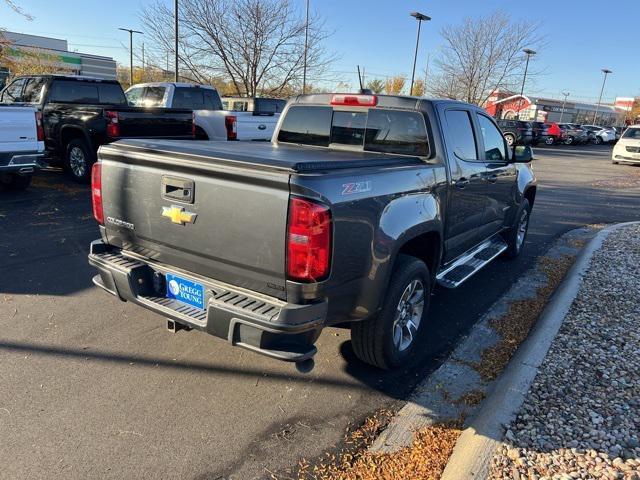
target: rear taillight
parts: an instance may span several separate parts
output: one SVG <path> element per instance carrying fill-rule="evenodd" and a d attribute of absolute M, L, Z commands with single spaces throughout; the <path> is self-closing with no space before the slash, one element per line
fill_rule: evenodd
<path fill-rule="evenodd" d="M 315 282 L 323 279 L 329 274 L 331 255 L 331 213 L 327 206 L 308 200 L 297 198 L 290 198 L 289 209 L 287 240 L 287 274 L 289 279 L 304 282 Z"/>
<path fill-rule="evenodd" d="M 337 106 L 367 106 L 372 107 L 377 105 L 377 97 L 374 95 L 367 95 L 345 94 L 336 94 L 332 96 L 330 104 Z"/>
<path fill-rule="evenodd" d="M 227 133 L 227 140 L 237 140 L 237 116 L 225 116 L 225 125 Z"/>
<path fill-rule="evenodd" d="M 37 140 L 38 142 L 43 141 L 45 140 L 45 136 L 43 124 L 43 119 L 42 112 L 35 112 L 36 127 L 37 133 Z"/>
<path fill-rule="evenodd" d="M 105 116 L 107 120 L 107 136 L 111 138 L 116 138 L 120 137 L 120 131 L 119 116 L 118 112 L 114 111 L 105 111 Z"/>
<path fill-rule="evenodd" d="M 103 205 L 102 198 L 101 166 L 100 162 L 93 164 L 91 178 L 91 193 L 93 212 L 94 218 L 100 225 L 104 225 Z"/>
<path fill-rule="evenodd" d="M 195 113 L 192 113 L 192 136 L 195 140 L 196 136 L 196 122 Z"/>

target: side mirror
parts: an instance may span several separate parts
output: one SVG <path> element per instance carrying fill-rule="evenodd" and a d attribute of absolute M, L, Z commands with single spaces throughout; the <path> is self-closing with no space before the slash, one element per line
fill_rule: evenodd
<path fill-rule="evenodd" d="M 534 158 L 533 149 L 528 145 L 526 146 L 515 146 L 514 149 L 512 160 L 515 163 L 527 163 L 531 162 Z"/>

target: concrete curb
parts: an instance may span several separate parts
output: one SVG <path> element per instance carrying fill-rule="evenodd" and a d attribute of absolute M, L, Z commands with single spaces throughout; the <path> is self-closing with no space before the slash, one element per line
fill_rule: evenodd
<path fill-rule="evenodd" d="M 640 222 L 627 222 L 608 227 L 598 232 L 582 251 L 543 311 L 533 330 L 518 349 L 497 381 L 490 396 L 484 401 L 480 410 L 460 436 L 441 478 L 443 480 L 487 479 L 492 458 L 503 437 L 503 427 L 513 419 L 519 410 L 533 381 L 579 290 L 582 280 L 590 265 L 593 254 L 600 248 L 610 233 L 626 226 L 640 224 Z"/>

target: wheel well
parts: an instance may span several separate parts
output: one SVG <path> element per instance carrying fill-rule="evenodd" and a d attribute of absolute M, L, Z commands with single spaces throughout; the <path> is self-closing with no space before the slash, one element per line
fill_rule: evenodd
<path fill-rule="evenodd" d="M 204 129 L 199 126 L 196 126 L 196 139 L 201 140 L 209 140 L 209 138 L 207 134 Z"/>
<path fill-rule="evenodd" d="M 535 199 L 537 187 L 533 186 L 535 187 L 531 187 L 525 191 L 524 196 L 529 202 L 530 206 L 533 207 Z"/>
<path fill-rule="evenodd" d="M 84 133 L 80 130 L 76 128 L 67 128 L 62 131 L 61 136 L 61 150 L 64 152 L 67 146 L 72 140 L 79 139 L 86 140 Z"/>
<path fill-rule="evenodd" d="M 415 257 L 425 262 L 432 276 L 436 275 L 440 260 L 441 246 L 440 235 L 436 232 L 428 232 L 411 239 L 402 246 L 399 253 Z"/>

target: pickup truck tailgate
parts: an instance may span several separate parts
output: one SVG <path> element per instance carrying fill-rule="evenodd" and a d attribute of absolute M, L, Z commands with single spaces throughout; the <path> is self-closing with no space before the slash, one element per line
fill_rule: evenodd
<path fill-rule="evenodd" d="M 35 109 L 30 107 L 20 107 L 0 106 L 0 152 L 16 152 L 38 151 L 38 146 L 35 115 Z"/>
<path fill-rule="evenodd" d="M 118 107 L 117 109 L 120 128 L 120 136 L 127 138 L 150 138 L 154 137 L 173 138 L 192 138 L 193 113 L 189 110 L 179 109 L 151 108 L 124 108 Z"/>
<path fill-rule="evenodd" d="M 284 169 L 257 170 L 249 165 L 228 166 L 212 158 L 179 155 L 166 146 L 180 147 L 194 142 L 160 142 L 124 141 L 101 147 L 99 155 L 102 165 L 102 189 L 106 239 L 108 243 L 162 264 L 233 285 L 285 299 L 285 245 L 290 173 Z"/>

